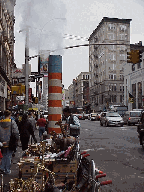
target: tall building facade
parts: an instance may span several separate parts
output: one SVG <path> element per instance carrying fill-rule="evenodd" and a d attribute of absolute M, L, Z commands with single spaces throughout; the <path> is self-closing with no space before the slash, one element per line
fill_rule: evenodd
<path fill-rule="evenodd" d="M 14 25 L 15 21 L 14 12 L 15 0 L 10 0 L 12 1 L 6 0 L 0 0 L 0 44 L 0 110 L 4 110 L 7 108 L 6 103 L 7 105 L 6 101 L 10 100 L 10 95 L 12 79 L 12 68 L 15 67 L 14 60 Z"/>
<path fill-rule="evenodd" d="M 62 92 L 62 107 L 64 107 L 62 108 L 69 107 L 69 90 L 68 89 L 64 89 L 63 87 Z"/>
<path fill-rule="evenodd" d="M 89 61 L 90 83 L 90 95 L 91 109 L 94 110 L 99 111 L 109 107 L 112 104 L 124 104 L 124 65 L 127 61 L 127 53 L 130 49 L 130 23 L 131 19 L 125 19 L 113 18 L 103 17 L 103 18 L 97 27 L 89 37 L 89 44 L 96 43 L 126 44 L 124 45 L 89 45 Z"/>
<path fill-rule="evenodd" d="M 82 72 L 75 78 L 77 79 L 73 79 L 73 83 L 68 87 L 69 91 L 69 99 L 70 107 L 84 107 L 84 106 L 89 104 L 89 79 L 90 75 L 89 72 Z"/>
<path fill-rule="evenodd" d="M 69 97 L 69 107 L 72 108 L 75 106 L 75 103 L 74 98 L 75 100 L 74 93 L 74 83 L 73 85 L 74 81 L 73 79 L 73 83 L 68 87 Z"/>

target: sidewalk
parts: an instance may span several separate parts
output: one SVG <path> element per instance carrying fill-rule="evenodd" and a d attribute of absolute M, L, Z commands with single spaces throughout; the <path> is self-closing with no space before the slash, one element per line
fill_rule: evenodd
<path fill-rule="evenodd" d="M 9 185 L 9 183 L 11 179 L 18 178 L 19 170 L 19 166 L 17 164 L 22 156 L 22 147 L 19 146 L 21 146 L 21 142 L 19 140 L 19 144 L 17 145 L 19 145 L 17 149 L 17 152 L 15 153 L 15 157 L 12 157 L 11 172 L 11 173 L 12 174 L 8 175 L 3 174 L 3 179 L 4 185 L 5 183 L 8 187 Z M 39 141 L 39 131 L 37 130 L 35 132 L 35 136 L 36 136 L 38 143 Z M 1 185 L 2 180 L 1 178 L 1 174 L 0 176 L 0 187 Z"/>

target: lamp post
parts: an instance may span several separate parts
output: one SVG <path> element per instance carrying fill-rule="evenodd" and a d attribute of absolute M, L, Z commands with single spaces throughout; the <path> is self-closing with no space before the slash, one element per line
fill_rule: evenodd
<path fill-rule="evenodd" d="M 29 76 L 29 29 L 27 26 L 26 30 L 26 34 L 25 49 L 25 88 L 26 92 L 25 101 L 26 106 L 28 106 L 29 102 L 28 94 L 29 84 L 28 80 Z"/>
<path fill-rule="evenodd" d="M 26 31 L 25 46 L 25 105 L 28 106 L 29 101 L 28 96 L 29 82 L 28 80 L 29 76 L 29 27 L 28 26 L 24 29 L 19 31 L 19 33 L 23 31 Z"/>

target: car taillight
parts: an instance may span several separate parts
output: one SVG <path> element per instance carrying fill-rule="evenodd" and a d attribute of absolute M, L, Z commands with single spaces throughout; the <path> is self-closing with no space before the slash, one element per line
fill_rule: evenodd
<path fill-rule="evenodd" d="M 129 116 L 129 121 L 131 119 Z"/>

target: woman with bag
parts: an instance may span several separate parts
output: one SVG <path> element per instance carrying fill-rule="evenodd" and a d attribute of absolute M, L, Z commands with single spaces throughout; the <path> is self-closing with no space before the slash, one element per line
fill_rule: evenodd
<path fill-rule="evenodd" d="M 2 144 L 2 154 L 3 156 L 0 167 L 0 171 L 1 173 L 10 174 L 11 172 L 10 167 L 11 169 L 11 160 L 13 151 L 11 147 L 10 141 L 11 137 L 11 134 L 13 134 L 13 138 L 15 138 L 15 141 L 12 142 L 17 142 L 19 138 L 19 134 L 17 125 L 15 121 L 13 120 L 11 120 L 11 112 L 7 110 L 5 111 L 4 112 L 4 118 L 0 120 L 0 141 Z"/>
<path fill-rule="evenodd" d="M 19 128 L 20 138 L 22 145 L 22 149 L 23 151 L 27 149 L 28 149 L 28 145 L 30 137 L 31 134 L 33 138 L 35 143 L 37 143 L 37 141 L 34 134 L 33 126 L 30 121 L 29 122 L 28 116 L 29 115 L 25 114 L 22 116 L 22 120 L 19 124 Z"/>

